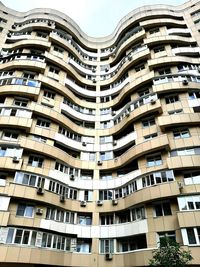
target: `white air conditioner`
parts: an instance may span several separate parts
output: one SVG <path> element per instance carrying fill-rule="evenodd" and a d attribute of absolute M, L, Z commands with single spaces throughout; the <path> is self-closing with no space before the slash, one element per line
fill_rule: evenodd
<path fill-rule="evenodd" d="M 128 60 L 131 61 L 132 59 L 132 55 L 128 55 Z"/>
<path fill-rule="evenodd" d="M 39 208 L 36 209 L 36 214 L 38 215 L 42 215 L 43 213 L 43 209 Z"/>
<path fill-rule="evenodd" d="M 112 116 L 115 116 L 116 115 L 116 111 L 112 111 Z"/>
<path fill-rule="evenodd" d="M 105 260 L 112 260 L 113 256 L 112 253 L 106 253 L 105 256 Z"/>
<path fill-rule="evenodd" d="M 117 205 L 118 204 L 118 200 L 117 199 L 113 199 L 112 202 L 113 205 Z"/>
<path fill-rule="evenodd" d="M 16 156 L 13 157 L 13 162 L 15 163 L 19 163 L 20 162 L 20 158 Z"/>
<path fill-rule="evenodd" d="M 126 117 L 129 117 L 130 116 L 130 112 L 128 110 L 126 113 Z"/>
<path fill-rule="evenodd" d="M 96 79 L 94 77 L 92 80 L 93 83 L 96 83 Z"/>
<path fill-rule="evenodd" d="M 97 206 L 102 206 L 103 205 L 103 201 L 101 200 L 97 200 Z"/>
<path fill-rule="evenodd" d="M 85 200 L 83 201 L 81 201 L 80 204 L 81 207 L 86 207 L 87 203 Z"/>

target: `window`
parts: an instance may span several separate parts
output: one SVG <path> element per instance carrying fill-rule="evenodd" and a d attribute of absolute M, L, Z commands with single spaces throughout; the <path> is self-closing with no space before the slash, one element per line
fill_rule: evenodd
<path fill-rule="evenodd" d="M 27 107 L 28 101 L 29 100 L 23 99 L 15 98 L 17 99 L 14 99 L 13 105 L 19 106 L 22 107 Z"/>
<path fill-rule="evenodd" d="M 153 28 L 149 30 L 150 35 L 151 34 L 158 33 L 160 31 L 158 27 L 154 28 Z"/>
<path fill-rule="evenodd" d="M 145 69 L 145 65 L 143 63 L 141 64 L 140 64 L 136 66 L 135 67 L 135 71 L 138 72 L 144 69 Z"/>
<path fill-rule="evenodd" d="M 109 121 L 105 121 L 100 123 L 101 127 L 101 129 L 106 129 L 111 127 L 111 122 Z"/>
<path fill-rule="evenodd" d="M 104 161 L 105 160 L 109 160 L 113 159 L 113 151 L 109 151 L 105 152 L 100 152 L 100 160 Z"/>
<path fill-rule="evenodd" d="M 166 75 L 171 73 L 171 72 L 170 68 L 166 68 L 164 69 L 158 70 L 159 75 Z"/>
<path fill-rule="evenodd" d="M 168 114 L 171 115 L 176 114 L 183 113 L 183 109 L 178 109 L 176 110 L 168 111 Z"/>
<path fill-rule="evenodd" d="M 178 198 L 179 210 L 200 210 L 200 195 L 194 195 L 196 196 L 192 196 L 186 197 L 188 196 L 182 197 L 180 197 Z"/>
<path fill-rule="evenodd" d="M 114 215 L 112 214 L 108 214 L 104 215 L 100 215 L 100 224 L 103 225 L 109 225 L 114 224 Z"/>
<path fill-rule="evenodd" d="M 200 245 L 200 227 L 195 227 L 197 228 L 187 228 L 186 230 L 188 242 L 189 245 L 196 245 L 194 244 Z M 185 231 L 185 229 L 182 230 Z"/>
<path fill-rule="evenodd" d="M 163 216 L 171 215 L 172 214 L 171 211 L 170 202 L 161 202 L 163 203 L 158 203 L 154 204 L 154 212 L 156 217 Z"/>
<path fill-rule="evenodd" d="M 158 134 L 156 133 L 155 133 L 145 136 L 144 137 L 145 140 L 147 141 L 152 139 L 158 136 Z"/>
<path fill-rule="evenodd" d="M 111 190 L 99 190 L 99 200 L 112 200 L 113 198 L 113 191 Z"/>
<path fill-rule="evenodd" d="M 200 184 L 200 171 L 194 171 L 192 170 L 189 172 L 184 173 L 184 181 L 186 185 L 193 184 Z"/>
<path fill-rule="evenodd" d="M 195 91 L 197 92 L 189 92 L 188 95 L 189 93 L 189 98 L 190 100 L 195 99 L 196 99 L 200 98 L 200 91 Z"/>
<path fill-rule="evenodd" d="M 156 154 L 156 155 L 149 156 L 146 158 L 147 162 L 147 166 L 149 167 L 158 166 L 162 164 L 162 159 L 160 154 Z"/>
<path fill-rule="evenodd" d="M 112 179 L 112 173 L 105 173 L 101 172 L 103 173 L 100 172 L 100 179 L 104 180 L 108 180 Z"/>
<path fill-rule="evenodd" d="M 101 136 L 100 139 L 100 144 L 109 143 L 111 143 L 113 140 L 112 136 Z"/>
<path fill-rule="evenodd" d="M 36 73 L 30 72 L 24 72 L 23 74 L 23 78 L 30 79 L 35 79 Z"/>
<path fill-rule="evenodd" d="M 173 241 L 176 241 L 176 236 L 174 231 L 169 231 L 171 232 L 162 232 L 158 233 L 159 240 L 159 244 L 162 246 L 164 245 L 164 241 L 166 237 Z"/>
<path fill-rule="evenodd" d="M 100 240 L 100 253 L 114 253 L 114 240 L 112 239 L 104 239 Z"/>
<path fill-rule="evenodd" d="M 78 224 L 83 225 L 91 225 L 92 223 L 92 218 L 90 214 L 90 216 L 86 215 L 78 215 Z"/>
<path fill-rule="evenodd" d="M 19 134 L 15 132 L 5 131 L 4 130 L 2 138 L 3 140 L 12 141 L 17 141 Z"/>
<path fill-rule="evenodd" d="M 190 137 L 189 129 L 187 128 L 180 128 L 182 129 L 177 129 L 173 131 L 174 138 L 177 139 L 182 138 L 186 138 Z"/>
<path fill-rule="evenodd" d="M 84 200 L 87 201 L 92 201 L 93 197 L 93 191 L 87 190 L 86 190 L 84 192 Z"/>
<path fill-rule="evenodd" d="M 165 51 L 165 47 L 163 46 L 160 46 L 156 47 L 152 50 L 154 50 L 154 53 L 158 53 L 159 52 Z"/>
<path fill-rule="evenodd" d="M 62 54 L 63 54 L 64 50 L 63 48 L 56 46 L 55 47 L 54 45 L 53 50 Z"/>
<path fill-rule="evenodd" d="M 41 127 L 48 128 L 49 128 L 51 123 L 49 123 L 51 122 L 43 119 L 37 119 L 37 121 L 36 125 Z"/>
<path fill-rule="evenodd" d="M 55 93 L 51 91 L 47 90 L 44 90 L 43 96 L 49 98 L 54 99 L 55 97 Z"/>
<path fill-rule="evenodd" d="M 42 177 L 27 173 L 17 172 L 16 171 L 15 180 L 14 178 L 15 183 L 23 184 L 31 186 L 40 187 L 44 188 L 45 178 L 42 178 Z"/>
<path fill-rule="evenodd" d="M 133 221 L 145 219 L 146 218 L 145 213 L 145 209 L 142 205 L 142 207 L 137 207 L 132 209 L 131 211 L 132 215 L 132 219 Z"/>
<path fill-rule="evenodd" d="M 140 97 L 142 97 L 149 94 L 150 92 L 149 88 L 145 88 L 145 89 L 138 91 L 139 98 Z"/>
<path fill-rule="evenodd" d="M 74 224 L 75 213 L 74 212 L 66 211 L 59 209 L 58 209 L 47 207 L 46 214 L 46 219 L 53 220 L 61 222 L 66 223 Z"/>
<path fill-rule="evenodd" d="M 155 125 L 155 118 L 154 117 L 150 117 L 150 118 L 143 120 L 142 123 L 143 127 L 149 127 L 153 125 Z"/>
<path fill-rule="evenodd" d="M 44 158 L 37 156 L 29 156 L 28 165 L 31 165 L 33 167 L 38 167 L 42 168 L 43 162 L 44 162 Z"/>
<path fill-rule="evenodd" d="M 34 207 L 26 204 L 19 204 L 17 210 L 16 215 L 18 216 L 29 217 L 33 217 L 33 213 Z"/>
<path fill-rule="evenodd" d="M 50 66 L 49 68 L 49 72 L 51 72 L 58 75 L 59 73 L 59 69 L 53 66 Z"/>
<path fill-rule="evenodd" d="M 77 242 L 77 246 L 76 250 L 77 252 L 86 253 L 90 253 L 91 251 L 91 240 L 87 239 L 78 239 Z"/>
<path fill-rule="evenodd" d="M 44 32 L 37 32 L 37 36 L 43 38 L 47 38 L 48 34 Z"/>
<path fill-rule="evenodd" d="M 166 104 L 168 104 L 175 103 L 175 102 L 179 101 L 179 99 L 178 95 L 173 95 L 171 96 L 165 97 Z"/>
<path fill-rule="evenodd" d="M 174 181 L 174 176 L 173 171 L 169 170 L 167 171 L 155 172 L 150 174 L 143 177 L 142 178 L 142 187 L 146 187 L 151 186 L 155 184 L 165 183 L 166 182 L 170 182 Z"/>

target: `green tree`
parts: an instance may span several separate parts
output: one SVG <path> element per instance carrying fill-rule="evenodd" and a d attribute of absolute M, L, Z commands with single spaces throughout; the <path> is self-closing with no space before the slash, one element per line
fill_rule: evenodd
<path fill-rule="evenodd" d="M 149 260 L 150 267 L 151 266 L 170 267 L 182 267 L 189 263 L 193 258 L 190 251 L 182 250 L 180 247 L 179 243 L 166 237 L 161 239 L 160 246 L 158 249 L 153 252 L 153 258 Z"/>

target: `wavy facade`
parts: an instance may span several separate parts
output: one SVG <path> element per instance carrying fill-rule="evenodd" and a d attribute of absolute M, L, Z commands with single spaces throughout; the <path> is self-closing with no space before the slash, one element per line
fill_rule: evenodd
<path fill-rule="evenodd" d="M 121 20 L 115 31 L 111 35 L 104 38 L 93 38 L 88 36 L 67 16 L 57 11 L 48 9 L 35 9 L 25 13 L 16 12 L 0 4 L 0 62 L 0 245 L 0 266 L 38 267 L 47 266 L 97 267 L 104 266 L 122 267 L 147 266 L 153 250 L 159 246 L 159 241 L 166 235 L 180 243 L 183 248 L 191 251 L 193 257 L 192 266 L 199 266 L 200 258 L 199 250 L 200 244 L 200 37 L 200 0 L 194 0 L 177 7 L 158 5 L 141 7 L 131 12 Z"/>

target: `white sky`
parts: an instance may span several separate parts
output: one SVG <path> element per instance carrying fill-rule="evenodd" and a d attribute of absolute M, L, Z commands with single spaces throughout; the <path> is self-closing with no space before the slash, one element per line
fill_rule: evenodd
<path fill-rule="evenodd" d="M 136 8 L 144 5 L 153 4 L 159 4 L 178 5 L 183 4 L 186 0 L 31 0 L 1 0 L 4 5 L 15 10 L 20 11 L 27 11 L 34 8 L 49 8 L 56 9 L 64 13 L 73 19 L 80 27 L 84 32 L 90 36 L 97 37 L 109 35 L 113 32 L 119 21 L 121 19 L 131 11 Z"/>

